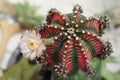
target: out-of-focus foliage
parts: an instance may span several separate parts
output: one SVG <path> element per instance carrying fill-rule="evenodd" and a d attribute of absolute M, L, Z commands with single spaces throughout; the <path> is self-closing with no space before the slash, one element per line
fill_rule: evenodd
<path fill-rule="evenodd" d="M 110 57 L 108 58 L 104 61 L 99 61 L 101 60 L 94 59 L 91 64 L 94 65 L 95 69 L 95 74 L 91 76 L 88 76 L 88 79 L 87 76 L 85 74 L 81 73 L 77 74 L 80 75 L 75 77 L 78 78 L 74 80 L 81 80 L 79 79 L 84 80 L 120 80 L 120 77 L 118 73 L 114 73 L 108 70 L 106 66 L 107 63 L 111 63 L 114 62 L 115 64 L 115 60 L 114 57 Z"/>
<path fill-rule="evenodd" d="M 96 74 L 92 76 L 92 80 L 119 80 L 120 79 L 120 75 L 119 77 L 118 73 L 114 73 L 108 70 L 106 66 L 107 63 L 115 63 L 116 62 L 114 58 L 115 57 L 109 57 L 104 61 L 100 61 L 95 59 L 94 62 L 96 70 Z"/>
<path fill-rule="evenodd" d="M 26 2 L 22 3 L 15 4 L 15 9 L 17 13 L 17 21 L 20 23 L 21 27 L 26 28 L 30 28 L 35 26 L 36 25 L 40 25 L 42 23 L 43 17 L 44 16 L 37 15 L 37 10 L 38 12 L 39 7 L 30 5 L 27 0 L 24 1 Z"/>
<path fill-rule="evenodd" d="M 16 64 L 12 67 L 8 69 L 5 73 L 0 79 L 1 80 L 39 80 L 40 76 L 38 76 L 40 69 L 41 69 L 39 64 L 35 65 L 31 65 L 28 63 L 28 59 L 22 58 L 24 59 L 21 59 L 19 63 Z"/>

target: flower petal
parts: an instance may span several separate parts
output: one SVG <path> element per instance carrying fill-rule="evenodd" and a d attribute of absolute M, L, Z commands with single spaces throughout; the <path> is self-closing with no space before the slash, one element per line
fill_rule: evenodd
<path fill-rule="evenodd" d="M 36 51 L 33 51 L 30 56 L 30 60 L 32 60 L 36 58 Z"/>

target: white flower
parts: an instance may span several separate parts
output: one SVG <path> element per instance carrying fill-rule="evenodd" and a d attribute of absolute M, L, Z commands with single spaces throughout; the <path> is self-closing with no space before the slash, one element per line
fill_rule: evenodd
<path fill-rule="evenodd" d="M 31 59 L 32 60 L 36 58 L 36 57 L 40 57 L 42 54 L 44 49 L 45 51 L 46 48 L 41 38 L 41 35 L 34 30 L 29 30 L 31 31 L 27 31 L 24 33 L 23 34 L 21 37 L 20 46 L 21 51 L 23 54 L 25 56 Z"/>

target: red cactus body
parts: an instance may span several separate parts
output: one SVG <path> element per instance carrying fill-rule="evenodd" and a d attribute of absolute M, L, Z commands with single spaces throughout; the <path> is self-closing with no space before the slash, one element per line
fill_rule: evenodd
<path fill-rule="evenodd" d="M 73 13 L 63 15 L 55 9 L 52 9 L 50 10 L 46 20 L 47 22 L 47 24 L 43 25 L 43 27 L 39 30 L 39 34 L 40 32 L 42 38 L 54 38 L 54 42 L 51 44 L 47 46 L 47 48 L 45 58 L 48 64 L 53 67 L 55 68 L 56 73 L 61 76 L 65 76 L 71 73 L 75 70 L 78 71 L 78 69 L 80 69 L 88 74 L 94 73 L 93 72 L 93 70 L 89 63 L 94 57 L 96 57 L 100 59 L 103 59 L 112 52 L 110 42 L 102 42 L 104 41 L 100 39 L 101 35 L 102 35 L 105 28 L 109 27 L 109 18 L 105 16 L 103 17 L 94 18 L 90 17 L 88 20 L 85 16 L 82 15 L 82 11 L 80 6 L 79 5 L 75 5 L 73 9 Z"/>

